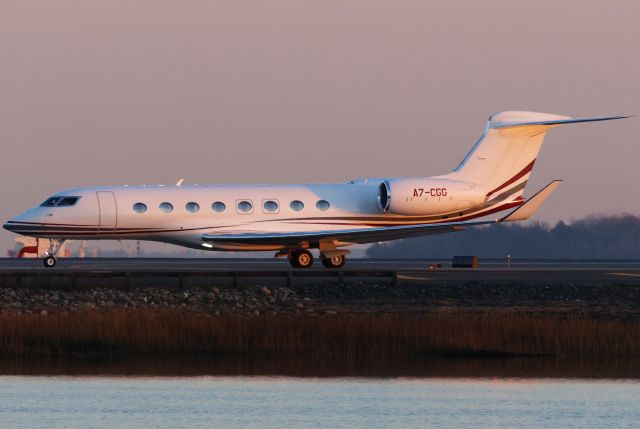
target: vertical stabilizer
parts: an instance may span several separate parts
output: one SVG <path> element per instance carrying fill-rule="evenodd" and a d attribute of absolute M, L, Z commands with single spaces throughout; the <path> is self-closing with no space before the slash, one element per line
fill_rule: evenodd
<path fill-rule="evenodd" d="M 563 124 L 599 121 L 624 118 L 619 116 L 588 118 L 574 118 L 552 114 L 520 111 L 508 111 L 492 114 L 482 136 L 463 160 L 452 173 L 443 177 L 477 183 L 486 188 L 488 201 L 520 198 L 532 172 L 536 159 L 548 130 Z"/>

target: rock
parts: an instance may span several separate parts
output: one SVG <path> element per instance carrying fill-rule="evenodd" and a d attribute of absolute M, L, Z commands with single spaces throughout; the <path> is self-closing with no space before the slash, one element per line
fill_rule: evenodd
<path fill-rule="evenodd" d="M 259 310 L 255 310 L 253 313 L 253 315 L 258 316 L 260 315 L 260 311 Z"/>
<path fill-rule="evenodd" d="M 291 289 L 284 287 L 282 287 L 278 289 L 279 294 L 285 297 L 289 295 L 295 295 L 295 292 Z"/>
<path fill-rule="evenodd" d="M 48 314 L 46 310 L 42 310 L 40 313 L 41 316 L 46 316 Z"/>
<path fill-rule="evenodd" d="M 260 290 L 264 295 L 271 295 L 271 291 L 267 288 L 263 286 Z"/>
<path fill-rule="evenodd" d="M 215 288 L 214 286 L 213 291 L 215 294 L 219 294 L 220 292 L 220 291 L 216 286 Z"/>
<path fill-rule="evenodd" d="M 296 303 L 296 308 L 300 309 L 304 308 L 304 304 L 302 303 Z"/>

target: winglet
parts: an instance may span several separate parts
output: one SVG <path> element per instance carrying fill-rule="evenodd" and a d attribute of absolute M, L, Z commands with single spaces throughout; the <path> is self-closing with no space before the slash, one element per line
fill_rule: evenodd
<path fill-rule="evenodd" d="M 528 200 L 523 204 L 501 219 L 497 222 L 502 222 L 521 221 L 529 219 L 539 208 L 544 202 L 553 192 L 563 180 L 554 180 Z"/>

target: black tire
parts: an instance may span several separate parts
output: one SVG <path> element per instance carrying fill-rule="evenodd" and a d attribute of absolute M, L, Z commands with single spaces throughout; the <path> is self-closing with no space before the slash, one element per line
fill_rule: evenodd
<path fill-rule="evenodd" d="M 48 268 L 54 267 L 56 265 L 57 261 L 55 257 L 51 256 L 48 256 L 43 259 L 43 265 Z"/>
<path fill-rule="evenodd" d="M 332 269 L 337 269 L 341 268 L 345 265 L 346 259 L 345 255 L 338 255 L 340 256 L 335 256 L 331 258 L 328 258 L 322 257 L 322 263 L 324 267 Z"/>
<path fill-rule="evenodd" d="M 295 268 L 310 268 L 313 264 L 313 255 L 307 250 L 299 250 L 291 253 L 289 260 L 291 264 Z"/>

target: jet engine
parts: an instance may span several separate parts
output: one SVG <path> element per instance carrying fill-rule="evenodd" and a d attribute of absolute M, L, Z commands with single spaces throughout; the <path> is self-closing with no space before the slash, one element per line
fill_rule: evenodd
<path fill-rule="evenodd" d="M 401 215 L 436 215 L 462 211 L 482 205 L 486 200 L 486 190 L 478 184 L 448 179 L 414 178 L 402 178 L 385 180 L 379 184 L 378 203 L 381 209 L 385 212 Z"/>

